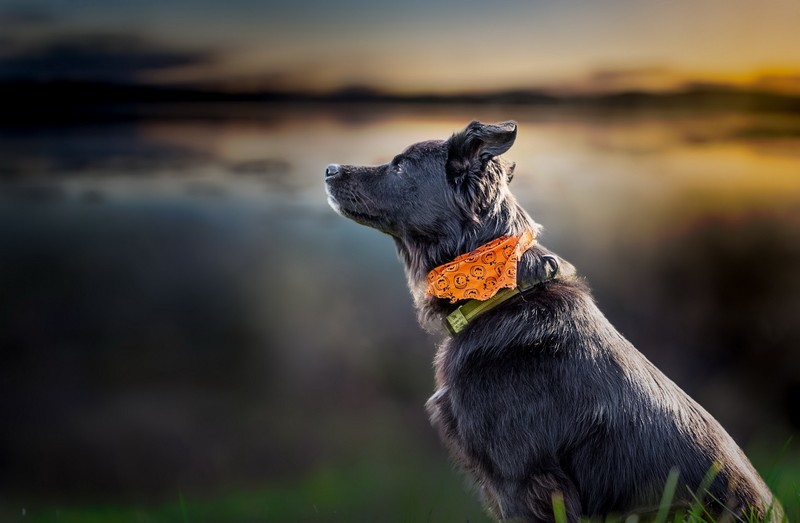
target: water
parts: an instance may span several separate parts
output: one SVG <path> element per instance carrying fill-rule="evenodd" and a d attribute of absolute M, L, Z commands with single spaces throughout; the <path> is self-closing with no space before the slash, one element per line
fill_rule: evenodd
<path fill-rule="evenodd" d="M 374 486 L 375 507 L 410 504 L 388 494 L 435 477 L 438 486 L 417 501 L 421 515 L 454 509 L 456 517 L 475 517 L 476 511 L 427 422 L 422 405 L 433 387 L 430 365 L 436 342 L 417 327 L 400 265 L 388 238 L 336 216 L 326 205 L 322 176 L 327 163 L 380 164 L 414 141 L 447 137 L 473 119 L 519 121 L 519 138 L 507 157 L 518 164 L 511 189 L 546 231 L 541 241 L 579 267 L 611 321 L 664 371 L 716 415 L 743 445 L 760 440 L 781 444 L 800 424 L 800 264 L 800 118 L 781 115 L 588 111 L 510 107 L 238 106 L 164 108 L 139 119 L 0 130 L 0 345 L 3 363 L 0 367 L 0 502 L 13 507 L 20 498 L 37 503 L 155 503 L 174 498 L 177 491 L 208 497 L 236 489 L 281 488 L 294 492 L 305 510 L 348 512 L 340 500 L 319 501 L 307 482 L 323 474 L 336 484 L 357 477 Z M 350 508 L 363 514 L 363 499 Z"/>

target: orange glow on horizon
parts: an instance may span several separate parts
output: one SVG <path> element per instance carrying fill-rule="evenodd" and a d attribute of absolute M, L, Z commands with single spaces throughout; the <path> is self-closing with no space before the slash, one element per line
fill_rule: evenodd
<path fill-rule="evenodd" d="M 281 90 L 323 93 L 356 86 L 397 94 L 448 94 L 540 89 L 560 93 L 602 93 L 628 90 L 671 91 L 696 83 L 718 84 L 800 95 L 800 3 L 793 0 L 767 0 L 756 3 L 740 0 L 710 0 L 700 3 L 685 0 L 663 3 L 610 0 L 606 3 L 519 3 L 488 6 L 431 5 L 422 11 L 414 2 L 381 7 L 365 4 L 359 8 L 330 4 L 314 12 L 287 5 L 279 17 L 266 8 L 262 17 L 252 15 L 225 26 L 210 18 L 177 29 L 174 24 L 160 24 L 149 29 L 160 41 L 212 50 L 210 61 L 147 71 L 145 79 L 152 82 L 193 84 L 235 91 Z"/>

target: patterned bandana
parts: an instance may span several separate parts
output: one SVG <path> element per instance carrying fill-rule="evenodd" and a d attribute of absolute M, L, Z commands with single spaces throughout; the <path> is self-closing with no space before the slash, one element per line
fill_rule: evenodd
<path fill-rule="evenodd" d="M 427 294 L 441 298 L 449 299 L 451 303 L 467 299 L 486 300 L 492 297 L 502 288 L 513 288 L 517 286 L 516 271 L 520 255 L 536 242 L 533 232 L 527 231 L 520 236 L 502 236 L 468 253 L 461 255 L 451 262 L 434 268 L 427 276 Z"/>

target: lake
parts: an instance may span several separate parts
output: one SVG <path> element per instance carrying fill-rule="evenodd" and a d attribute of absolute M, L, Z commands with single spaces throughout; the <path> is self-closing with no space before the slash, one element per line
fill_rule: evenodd
<path fill-rule="evenodd" d="M 187 499 L 189 513 L 282 521 L 370 519 L 425 520 L 479 520 L 484 517 L 429 426 L 422 406 L 432 389 L 431 361 L 437 340 L 417 327 L 401 266 L 389 238 L 339 217 L 327 206 L 322 175 L 328 163 L 382 164 L 412 142 L 449 136 L 475 118 L 487 122 L 515 119 L 520 125 L 516 144 L 505 156 L 517 164 L 511 187 L 521 203 L 545 229 L 540 241 L 573 263 L 590 283 L 601 309 L 625 336 L 723 423 L 745 448 L 779 448 L 800 425 L 800 116 L 735 112 L 631 111 L 512 106 L 220 105 L 162 106 L 100 121 L 0 128 L 0 420 L 0 506 L 10 514 L 75 506 L 169 507 Z"/>

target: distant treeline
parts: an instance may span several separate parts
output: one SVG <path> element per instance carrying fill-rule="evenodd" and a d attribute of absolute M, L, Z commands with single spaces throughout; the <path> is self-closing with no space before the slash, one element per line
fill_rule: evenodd
<path fill-rule="evenodd" d="M 560 95 L 534 90 L 521 90 L 456 94 L 423 94 L 405 95 L 386 93 L 366 88 L 354 87 L 328 93 L 313 93 L 274 91 L 237 93 L 191 88 L 85 82 L 58 81 L 54 82 L 0 82 L 0 103 L 6 124 L 47 120 L 65 120 L 130 116 L 134 114 L 146 115 L 149 104 L 205 104 L 246 102 L 272 104 L 280 103 L 383 104 L 424 104 L 447 105 L 489 104 L 627 109 L 652 109 L 735 110 L 739 111 L 800 113 L 800 97 L 764 91 L 747 90 L 715 85 L 695 85 L 676 92 L 658 93 L 635 91 L 596 95 Z M 139 111 L 121 110 L 135 105 Z"/>

